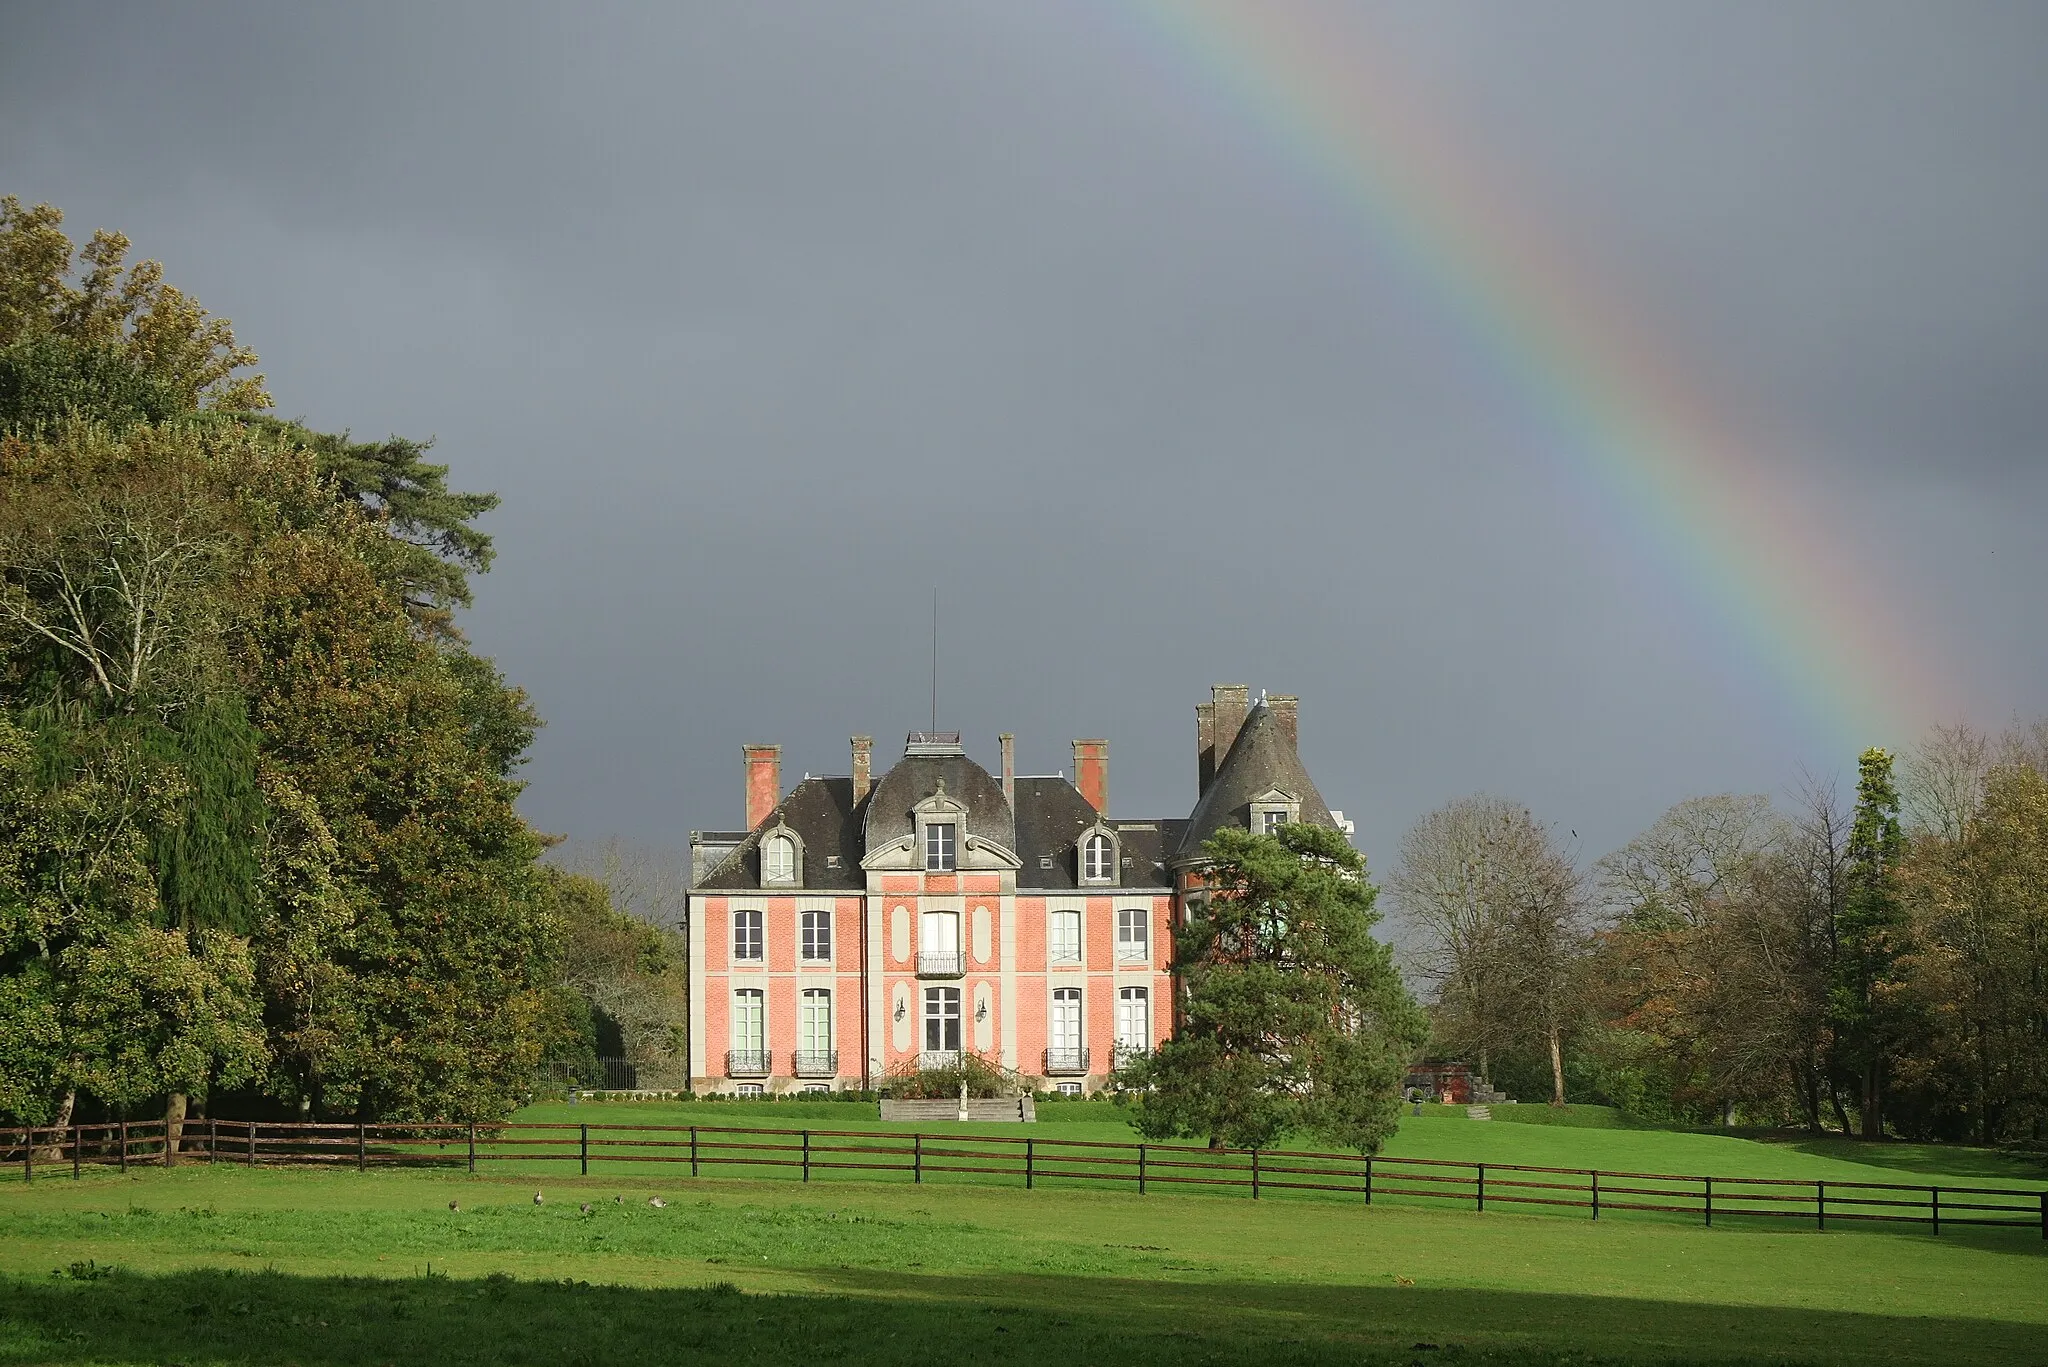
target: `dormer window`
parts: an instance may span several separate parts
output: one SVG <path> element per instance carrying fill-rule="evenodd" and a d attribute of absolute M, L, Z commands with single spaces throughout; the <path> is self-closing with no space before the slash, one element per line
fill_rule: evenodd
<path fill-rule="evenodd" d="M 1108 835 L 1098 831 L 1087 836 L 1082 845 L 1082 881 L 1088 883 L 1108 883 L 1115 877 L 1116 862 L 1115 844 Z"/>
<path fill-rule="evenodd" d="M 1291 794 L 1275 788 L 1252 800 L 1249 813 L 1249 827 L 1256 835 L 1275 836 L 1281 827 L 1299 820 L 1299 804 Z"/>
<path fill-rule="evenodd" d="M 1265 808 L 1260 813 L 1262 834 L 1274 835 L 1282 825 L 1286 824 L 1287 811 L 1280 808 Z"/>
<path fill-rule="evenodd" d="M 762 886 L 795 886 L 803 881 L 803 849 L 800 837 L 785 825 L 779 824 L 762 836 L 759 848 L 759 860 Z"/>
<path fill-rule="evenodd" d="M 925 824 L 925 867 L 927 871 L 953 871 L 957 866 L 957 823 L 933 821 Z"/>
<path fill-rule="evenodd" d="M 784 836 L 771 836 L 764 841 L 762 847 L 762 880 L 764 884 L 789 884 L 795 882 L 795 862 L 793 841 Z"/>

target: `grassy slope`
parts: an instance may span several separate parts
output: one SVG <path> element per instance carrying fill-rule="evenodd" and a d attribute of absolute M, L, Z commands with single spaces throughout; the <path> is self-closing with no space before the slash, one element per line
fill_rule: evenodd
<path fill-rule="evenodd" d="M 533 1206 L 530 1180 L 446 1175 L 191 1168 L 0 1188 L 0 1363 L 658 1362 L 699 1355 L 782 1361 L 906 1362 L 978 1356 L 1012 1362 L 1415 1362 L 1418 1342 L 1445 1345 L 1430 1361 L 1598 1361 L 2029 1362 L 2048 1344 L 2048 1257 L 2039 1241 L 2007 1233 L 1955 1237 L 1743 1231 L 1397 1208 L 988 1188 L 690 1180 L 670 1175 L 547 1180 L 547 1204 Z M 86 1258 L 123 1269 L 107 1280 L 52 1279 L 49 1271 Z"/>

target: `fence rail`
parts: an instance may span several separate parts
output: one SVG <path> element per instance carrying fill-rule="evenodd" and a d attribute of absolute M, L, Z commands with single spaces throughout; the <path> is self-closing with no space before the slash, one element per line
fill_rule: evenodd
<path fill-rule="evenodd" d="M 916 1184 L 943 1175 L 1012 1179 L 1029 1188 L 1046 1179 L 1123 1184 L 1145 1194 L 1158 1184 L 1247 1189 L 1254 1200 L 1273 1190 L 1335 1193 L 1370 1204 L 1382 1198 L 1589 1211 L 1593 1220 L 1614 1212 L 1661 1212 L 1714 1220 L 1756 1217 L 1813 1221 L 1905 1223 L 1928 1226 L 1937 1236 L 1945 1226 L 2037 1227 L 2048 1241 L 2048 1190 L 1804 1179 L 1691 1176 L 1302 1151 L 1209 1149 L 1159 1144 L 1053 1138 L 750 1127 L 551 1123 L 348 1124 L 197 1119 L 186 1121 L 175 1144 L 164 1120 L 0 1130 L 0 1162 L 19 1166 L 24 1180 L 95 1169 L 211 1163 L 464 1168 L 507 1163 L 572 1163 L 585 1175 L 593 1163 L 688 1163 L 693 1178 L 708 1168 L 800 1168 L 803 1182 L 833 1171 L 900 1174 Z"/>

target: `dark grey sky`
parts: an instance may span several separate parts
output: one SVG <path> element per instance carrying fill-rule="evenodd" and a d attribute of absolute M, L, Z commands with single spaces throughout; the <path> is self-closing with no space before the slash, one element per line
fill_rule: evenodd
<path fill-rule="evenodd" d="M 1381 867 L 1414 816 L 1476 788 L 1518 796 L 1598 855 L 1688 793 L 1761 789 L 1853 765 L 1840 734 L 1719 628 L 1644 536 L 1558 478 L 1560 437 L 1446 305 L 1312 168 L 1130 6 L 1105 1 L 524 6 L 9 3 L 0 9 L 0 190 L 62 206 L 76 235 L 118 226 L 260 350 L 282 412 L 365 434 L 433 435 L 459 486 L 497 490 L 499 559 L 466 626 L 545 712 L 525 809 L 546 829 L 660 841 L 738 820 L 742 741 L 783 742 L 788 773 L 845 771 L 847 734 L 873 731 L 886 754 L 926 713 L 930 591 L 943 600 L 941 715 L 987 763 L 1009 729 L 1030 772 L 1067 767 L 1070 737 L 1108 735 L 1116 815 L 1183 814 L 1193 801 L 1192 705 L 1218 679 L 1301 694 L 1307 762 Z M 1501 166 L 1709 393 L 1781 439 L 1784 476 L 1822 493 L 1844 539 L 1899 606 L 1898 637 L 1950 659 L 1976 721 L 2048 713 L 2044 437 L 2048 437 L 2048 8 L 2026 4 L 1612 4 L 1360 6 L 1352 15 L 1483 161 Z"/>

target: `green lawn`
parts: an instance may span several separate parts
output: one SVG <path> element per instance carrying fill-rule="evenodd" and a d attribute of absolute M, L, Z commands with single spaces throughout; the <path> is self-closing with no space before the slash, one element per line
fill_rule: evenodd
<path fill-rule="evenodd" d="M 1073 1364 L 1524 1362 L 2041 1362 L 2048 1351 L 2048 1258 L 2039 1239 L 2004 1231 L 1942 1236 L 1718 1229 L 1457 1210 L 990 1187 L 691 1179 L 670 1169 L 541 1181 L 510 1175 L 191 1166 L 0 1185 L 0 1364 L 257 1363 L 643 1363 L 708 1360 L 925 1364 L 953 1360 Z"/>

